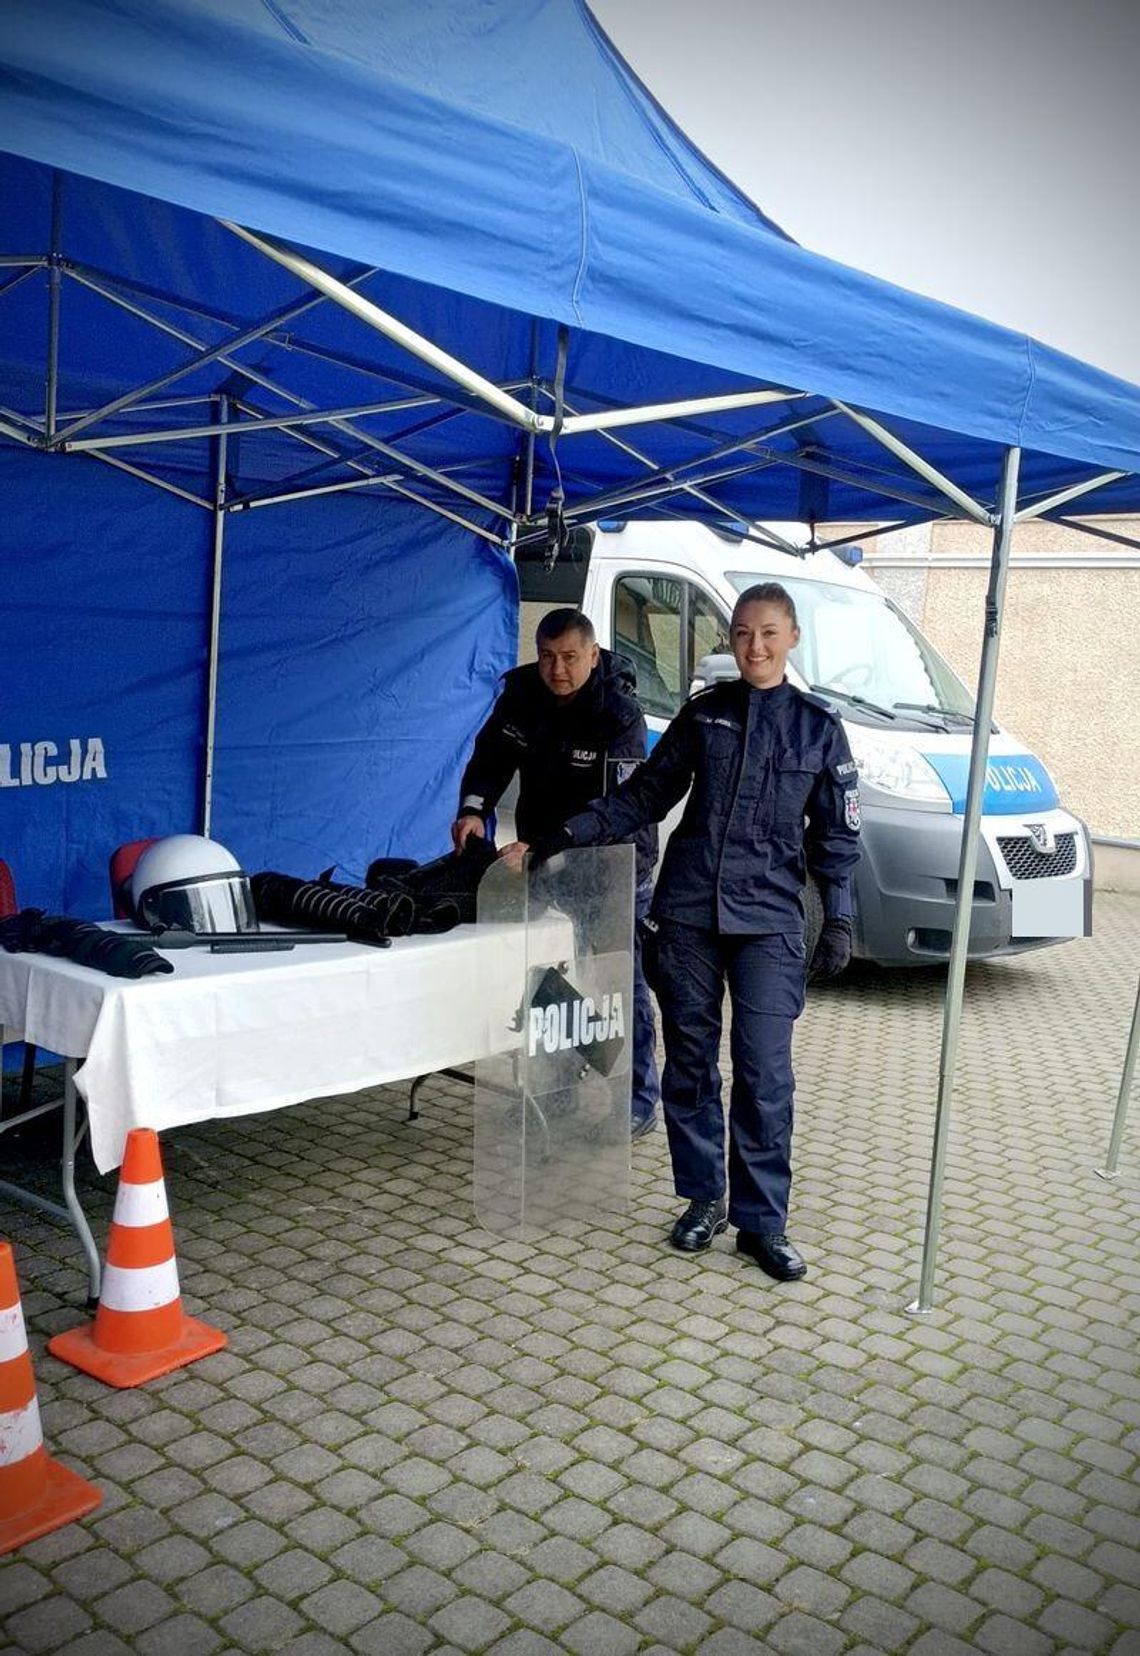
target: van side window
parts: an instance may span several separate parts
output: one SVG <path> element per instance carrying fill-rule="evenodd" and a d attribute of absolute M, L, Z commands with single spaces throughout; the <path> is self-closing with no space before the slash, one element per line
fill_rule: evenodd
<path fill-rule="evenodd" d="M 630 574 L 619 578 L 614 587 L 613 649 L 630 660 L 636 671 L 638 697 L 646 714 L 670 720 L 680 707 L 687 686 L 682 659 L 684 584 L 666 577 Z"/>
<path fill-rule="evenodd" d="M 723 613 L 700 589 L 690 586 L 689 591 L 687 676 L 691 677 L 697 665 L 705 655 L 730 653 L 729 627 Z"/>

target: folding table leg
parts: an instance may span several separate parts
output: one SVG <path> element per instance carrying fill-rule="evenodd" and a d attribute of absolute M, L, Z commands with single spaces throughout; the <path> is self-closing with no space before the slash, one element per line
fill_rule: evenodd
<path fill-rule="evenodd" d="M 416 1107 L 416 1102 L 420 1088 L 434 1073 L 472 1085 L 475 1079 L 473 1072 L 452 1068 L 445 1068 L 418 1076 L 412 1081 L 409 1094 L 407 1122 L 419 1120 L 419 1112 Z"/>
<path fill-rule="evenodd" d="M 25 1111 L 31 1107 L 36 1067 L 37 1049 L 34 1044 L 25 1043 L 19 1098 L 19 1109 Z"/>
<path fill-rule="evenodd" d="M 53 1098 L 0 1121 L 0 1134 L 20 1127 L 34 1119 L 62 1106 L 63 1131 L 61 1165 L 61 1186 L 66 1206 L 5 1179 L 0 1179 L 0 1191 L 14 1200 L 71 1224 L 82 1246 L 87 1261 L 91 1304 L 97 1303 L 101 1281 L 100 1262 L 98 1252 L 75 1188 L 75 1151 L 85 1129 L 77 1132 L 77 1097 L 74 1079 L 79 1060 L 68 1057 L 65 1061 L 65 1080 L 63 1098 Z"/>
<path fill-rule="evenodd" d="M 78 1060 L 69 1057 L 65 1061 L 65 1078 L 63 1112 L 63 1138 L 61 1168 L 63 1193 L 68 1213 L 87 1260 L 89 1280 L 89 1302 L 93 1305 L 98 1302 L 101 1284 L 101 1268 L 99 1254 L 75 1188 L 75 1171 L 77 1096 L 74 1079 Z"/>

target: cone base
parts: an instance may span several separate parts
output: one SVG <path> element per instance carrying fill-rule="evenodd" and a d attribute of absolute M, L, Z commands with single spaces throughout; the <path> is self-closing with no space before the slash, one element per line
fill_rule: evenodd
<path fill-rule="evenodd" d="M 70 1469 L 49 1457 L 45 1457 L 46 1472 L 45 1487 L 39 1500 L 30 1508 L 16 1516 L 0 1518 L 0 1555 L 10 1552 L 94 1511 L 102 1501 L 101 1491 Z"/>
<path fill-rule="evenodd" d="M 137 1386 L 218 1351 L 227 1345 L 228 1337 L 225 1333 L 193 1318 L 184 1317 L 182 1331 L 176 1341 L 158 1350 L 131 1354 L 113 1352 L 96 1345 L 92 1337 L 93 1323 L 53 1336 L 48 1342 L 47 1350 L 53 1355 L 111 1386 L 124 1389 Z"/>

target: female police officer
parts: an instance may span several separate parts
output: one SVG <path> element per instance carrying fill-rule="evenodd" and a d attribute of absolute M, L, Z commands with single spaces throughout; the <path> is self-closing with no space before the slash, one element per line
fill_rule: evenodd
<path fill-rule="evenodd" d="M 793 687 L 785 678 L 785 660 L 799 638 L 793 601 L 782 586 L 770 582 L 746 589 L 734 608 L 730 641 L 741 678 L 709 688 L 684 705 L 644 765 L 614 794 L 570 818 L 558 835 L 533 847 L 537 862 L 568 846 L 622 841 L 648 823 L 657 822 L 689 791 L 682 821 L 668 843 L 647 924 L 647 972 L 661 1008 L 666 1059 L 662 1092 L 676 1191 L 690 1203 L 670 1233 L 674 1247 L 701 1252 L 730 1222 L 738 1228 L 737 1247 L 779 1281 L 802 1277 L 807 1266 L 786 1235 L 793 1111 L 792 1029 L 804 1003 L 805 967 L 803 893 L 805 866 L 822 888 L 825 920 L 811 966 L 813 978 L 833 977 L 848 964 L 851 948 L 850 874 L 858 858 L 859 809 L 856 770 L 840 720 L 826 703 Z M 732 1004 L 727 1206 L 725 1200 L 725 1130 L 718 1062 L 725 978 Z"/>

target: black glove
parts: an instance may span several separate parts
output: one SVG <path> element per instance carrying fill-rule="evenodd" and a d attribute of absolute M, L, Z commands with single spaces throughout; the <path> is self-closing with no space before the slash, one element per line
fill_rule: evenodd
<path fill-rule="evenodd" d="M 837 978 L 850 963 L 852 951 L 852 926 L 850 920 L 843 918 L 825 919 L 810 963 L 808 975 L 811 982 L 826 982 Z"/>
<path fill-rule="evenodd" d="M 42 909 L 29 908 L 0 921 L 0 945 L 8 952 L 33 952 L 37 950 L 43 931 L 45 913 Z"/>
<path fill-rule="evenodd" d="M 573 847 L 573 841 L 566 828 L 562 827 L 552 834 L 541 837 L 529 845 L 528 870 L 533 873 L 539 869 L 550 860 Z"/>

